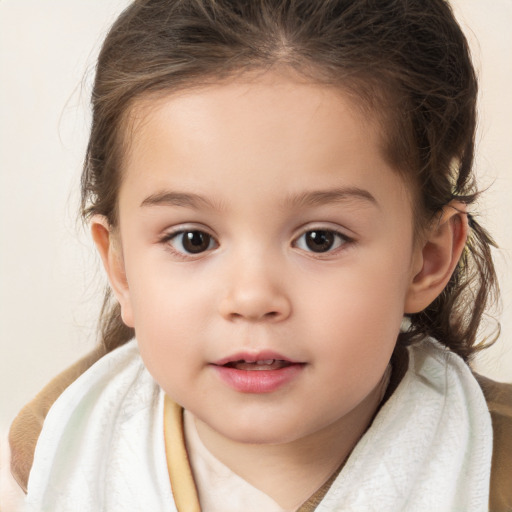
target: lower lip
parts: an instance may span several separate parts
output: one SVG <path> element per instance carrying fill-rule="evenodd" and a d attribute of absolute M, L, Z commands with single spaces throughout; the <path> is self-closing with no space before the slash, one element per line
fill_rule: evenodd
<path fill-rule="evenodd" d="M 275 370 L 238 370 L 234 368 L 223 366 L 213 366 L 222 380 L 232 388 L 239 392 L 261 394 L 274 392 L 289 383 L 297 377 L 303 369 L 304 364 L 293 364 L 287 367 Z"/>

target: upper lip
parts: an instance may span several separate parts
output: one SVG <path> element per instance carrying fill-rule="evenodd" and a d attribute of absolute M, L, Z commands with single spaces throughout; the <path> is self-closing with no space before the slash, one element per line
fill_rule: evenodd
<path fill-rule="evenodd" d="M 211 364 L 218 366 L 223 366 L 230 363 L 237 362 L 241 361 L 249 363 L 254 363 L 258 361 L 262 361 L 275 360 L 285 361 L 291 364 L 295 364 L 300 362 L 291 359 L 276 352 L 268 350 L 261 351 L 252 353 L 248 352 L 239 352 L 216 361 Z"/>

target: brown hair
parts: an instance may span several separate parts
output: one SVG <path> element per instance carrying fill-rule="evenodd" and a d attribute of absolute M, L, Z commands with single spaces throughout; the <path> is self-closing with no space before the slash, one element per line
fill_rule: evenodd
<path fill-rule="evenodd" d="M 92 98 L 93 121 L 82 179 L 82 214 L 85 219 L 94 214 L 105 215 L 112 227 L 117 225 L 117 193 L 121 178 L 121 158 L 124 150 L 123 125 L 133 103 L 143 96 L 166 93 L 212 81 L 219 81 L 239 73 L 284 65 L 312 79 L 342 87 L 357 97 L 360 103 L 378 115 L 384 125 L 386 155 L 398 170 L 414 185 L 418 195 L 416 221 L 423 225 L 435 219 L 441 208 L 454 198 L 471 205 L 477 197 L 473 174 L 477 84 L 466 40 L 445 0 L 212 0 L 136 0 L 124 11 L 111 28 L 100 53 Z M 411 326 L 408 332 L 400 334 L 399 343 L 406 344 L 426 335 L 433 336 L 467 360 L 482 345 L 477 343 L 477 332 L 484 309 L 498 289 L 490 251 L 494 241 L 470 215 L 470 235 L 463 255 L 444 292 L 424 311 L 410 316 Z M 108 351 L 131 339 L 134 332 L 122 323 L 119 308 L 107 290 L 101 317 L 102 339 Z"/>

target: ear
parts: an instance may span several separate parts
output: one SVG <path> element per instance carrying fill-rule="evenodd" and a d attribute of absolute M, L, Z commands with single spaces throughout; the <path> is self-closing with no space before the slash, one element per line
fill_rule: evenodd
<path fill-rule="evenodd" d="M 466 243 L 468 232 L 468 223 L 466 211 L 466 205 L 458 201 L 453 201 L 444 207 L 439 218 L 431 228 L 417 253 L 413 278 L 406 297 L 404 313 L 409 314 L 420 312 L 433 302 L 441 293 L 449 281 L 456 267 Z"/>
<path fill-rule="evenodd" d="M 93 240 L 99 253 L 113 292 L 121 306 L 121 313 L 123 321 L 128 327 L 134 327 L 133 318 L 128 283 L 126 277 L 124 263 L 119 235 L 114 232 L 107 219 L 101 215 L 94 215 L 91 220 L 90 226 Z"/>

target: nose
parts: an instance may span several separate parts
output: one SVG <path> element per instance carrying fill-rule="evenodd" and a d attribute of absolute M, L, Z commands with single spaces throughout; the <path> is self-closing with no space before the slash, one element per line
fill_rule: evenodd
<path fill-rule="evenodd" d="M 227 320 L 234 321 L 243 319 L 252 322 L 281 322 L 290 316 L 292 308 L 290 299 L 285 289 L 285 283 L 281 276 L 267 268 L 264 262 L 256 265 L 246 263 L 231 269 L 224 295 L 219 302 L 219 312 Z"/>

